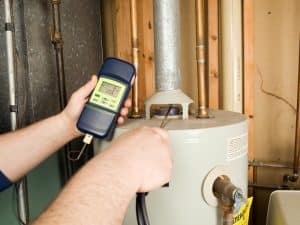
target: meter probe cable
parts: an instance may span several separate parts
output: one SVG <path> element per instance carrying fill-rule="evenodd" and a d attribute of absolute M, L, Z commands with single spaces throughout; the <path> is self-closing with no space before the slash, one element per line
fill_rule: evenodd
<path fill-rule="evenodd" d="M 78 161 L 81 157 L 85 150 L 87 149 L 88 145 L 90 145 L 93 139 L 93 135 L 87 134 L 86 134 L 83 139 L 83 143 L 84 143 L 80 151 L 69 151 L 67 156 L 70 161 Z M 77 153 L 79 154 L 75 157 L 72 155 L 74 154 Z"/>
<path fill-rule="evenodd" d="M 138 225 L 150 225 L 147 209 L 146 202 L 146 197 L 148 193 L 146 192 L 144 193 L 137 193 L 136 200 L 136 213 L 137 221 Z M 171 105 L 169 105 L 168 109 L 160 125 L 160 128 L 164 128 L 167 124 L 168 120 L 168 116 L 173 106 Z M 167 186 L 169 185 L 165 185 L 163 186 Z"/>

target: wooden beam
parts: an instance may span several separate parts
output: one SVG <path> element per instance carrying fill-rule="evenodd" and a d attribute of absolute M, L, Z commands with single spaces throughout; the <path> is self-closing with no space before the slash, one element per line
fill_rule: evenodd
<path fill-rule="evenodd" d="M 219 56 L 218 58 L 219 53 L 218 48 L 219 48 L 218 44 L 219 40 L 218 29 L 218 0 L 209 0 L 208 3 L 208 82 L 209 86 L 208 90 L 209 96 L 209 108 L 216 109 L 220 108 L 219 107 Z"/>
<path fill-rule="evenodd" d="M 155 81 L 154 58 L 154 43 L 153 20 L 153 0 L 140 0 L 139 3 L 139 16 L 141 23 L 139 25 L 140 36 L 139 34 L 140 42 L 140 60 L 141 64 L 140 79 L 140 97 L 139 101 L 143 104 L 145 100 L 151 96 L 155 91 Z"/>
<path fill-rule="evenodd" d="M 243 28 L 244 34 L 244 93 L 244 113 L 248 116 L 249 120 L 248 127 L 248 157 L 250 161 L 254 160 L 254 131 L 253 127 L 254 121 L 253 122 L 254 116 L 254 101 L 253 103 L 254 95 L 254 29 L 253 25 L 254 21 L 254 4 L 253 0 L 244 0 L 243 8 L 244 20 Z M 253 182 L 253 168 L 249 168 L 249 182 Z"/>
<path fill-rule="evenodd" d="M 155 89 L 154 64 L 154 44 L 153 21 L 153 0 L 137 0 L 138 15 L 137 13 L 138 21 L 138 30 L 137 28 L 138 35 L 139 63 L 138 72 L 139 78 L 138 87 L 139 91 L 138 98 L 139 104 L 143 112 L 143 105 L 146 99 L 154 93 Z M 130 19 L 130 1 L 119 0 L 115 0 L 115 33 L 114 37 L 115 43 L 115 56 L 131 62 L 132 60 L 132 51 Z"/>
<path fill-rule="evenodd" d="M 129 1 L 119 0 L 115 0 L 115 8 L 116 22 L 115 27 L 116 25 L 115 36 L 115 56 L 122 59 L 129 61 L 133 60 L 132 59 L 131 35 L 130 18 L 130 6 Z"/>

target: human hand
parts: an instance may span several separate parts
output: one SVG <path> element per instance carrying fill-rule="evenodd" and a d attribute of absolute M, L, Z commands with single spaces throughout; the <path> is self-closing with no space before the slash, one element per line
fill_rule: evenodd
<path fill-rule="evenodd" d="M 76 124 L 83 109 L 85 104 L 88 100 L 89 96 L 95 87 L 97 83 L 97 76 L 93 75 L 89 81 L 84 85 L 72 94 L 67 105 L 64 110 L 60 113 L 60 116 L 68 127 L 68 128 L 72 133 L 75 138 L 83 134 L 77 129 Z M 120 116 L 118 119 L 118 124 L 120 124 L 124 123 L 124 118 L 128 113 L 128 109 L 131 105 L 131 100 L 127 99 L 124 104 L 124 106 L 121 110 L 120 112 Z"/>
<path fill-rule="evenodd" d="M 167 131 L 163 129 L 151 127 L 142 127 L 125 133 L 113 141 L 107 150 L 97 156 L 97 157 L 104 158 L 106 163 L 110 163 L 110 167 L 121 167 L 123 172 L 125 171 L 126 176 L 123 176 L 127 183 L 131 183 L 134 187 L 135 192 L 147 192 L 166 184 L 170 180 L 172 165 L 172 156 L 169 138 Z"/>

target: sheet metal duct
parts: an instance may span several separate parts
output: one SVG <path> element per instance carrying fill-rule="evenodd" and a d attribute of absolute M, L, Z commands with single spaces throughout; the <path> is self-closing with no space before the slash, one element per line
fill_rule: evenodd
<path fill-rule="evenodd" d="M 154 28 L 155 52 L 156 86 L 157 92 L 145 102 L 146 108 L 145 110 L 147 119 L 150 119 L 150 109 L 152 105 L 164 105 L 173 104 L 182 106 L 182 119 L 188 119 L 188 110 L 189 104 L 194 102 L 180 90 L 181 75 L 180 68 L 180 25 L 179 0 L 154 0 Z"/>
<path fill-rule="evenodd" d="M 156 77 L 156 87 L 157 91 L 161 91 L 174 90 L 180 88 L 180 52 L 179 45 L 180 47 L 179 39 L 180 41 L 179 12 L 179 0 L 154 0 L 154 29 L 155 33 L 154 38 L 155 42 L 155 55 Z"/>

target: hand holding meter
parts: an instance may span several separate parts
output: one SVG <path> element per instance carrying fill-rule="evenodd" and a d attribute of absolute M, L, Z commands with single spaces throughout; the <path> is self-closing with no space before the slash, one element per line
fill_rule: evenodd
<path fill-rule="evenodd" d="M 119 114 L 124 102 L 128 96 L 130 90 L 134 80 L 135 70 L 134 66 L 127 62 L 114 58 L 107 58 L 103 64 L 98 75 L 99 78 L 97 84 L 83 110 L 77 123 L 77 127 L 81 132 L 100 138 L 107 138 L 112 133 L 115 128 Z"/>

